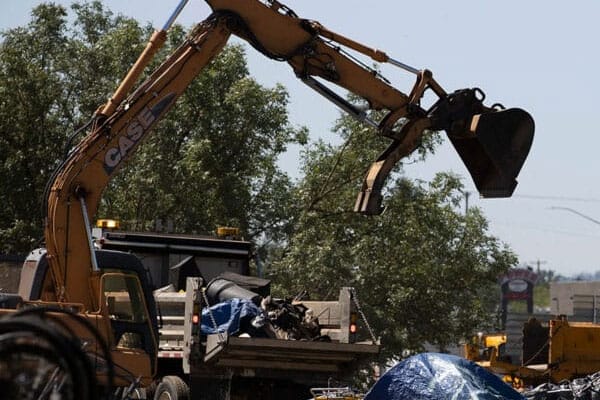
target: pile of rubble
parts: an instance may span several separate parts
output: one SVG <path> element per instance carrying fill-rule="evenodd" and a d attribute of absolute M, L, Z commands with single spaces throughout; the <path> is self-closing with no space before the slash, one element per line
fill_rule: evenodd
<path fill-rule="evenodd" d="M 585 377 L 559 383 L 561 384 L 545 383 L 531 390 L 523 393 L 524 397 L 528 400 L 600 400 L 600 372 Z"/>

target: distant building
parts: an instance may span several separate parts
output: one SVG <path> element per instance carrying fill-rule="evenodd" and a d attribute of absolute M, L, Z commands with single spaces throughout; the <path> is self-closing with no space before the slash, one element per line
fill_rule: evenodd
<path fill-rule="evenodd" d="M 550 283 L 551 314 L 558 315 L 565 315 L 574 319 L 583 321 L 600 322 L 600 281 L 574 281 L 570 282 L 554 282 Z"/>

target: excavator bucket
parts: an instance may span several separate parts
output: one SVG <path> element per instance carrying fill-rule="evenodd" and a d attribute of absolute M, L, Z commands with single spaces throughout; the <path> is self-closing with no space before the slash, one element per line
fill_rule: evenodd
<path fill-rule="evenodd" d="M 505 110 L 486 112 L 474 116 L 471 121 L 469 132 L 465 135 L 448 135 L 451 141 L 470 173 L 481 196 L 487 198 L 510 197 L 517 184 L 516 178 L 524 163 L 531 147 L 534 133 L 534 120 L 525 110 L 514 108 Z"/>

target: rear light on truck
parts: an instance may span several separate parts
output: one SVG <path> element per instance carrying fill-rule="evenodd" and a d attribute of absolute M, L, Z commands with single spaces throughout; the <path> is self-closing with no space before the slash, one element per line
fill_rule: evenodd
<path fill-rule="evenodd" d="M 191 322 L 192 322 L 192 335 L 196 336 L 197 335 L 199 334 L 201 318 L 200 310 L 200 306 L 198 303 L 194 303 L 193 306 Z"/>
<path fill-rule="evenodd" d="M 358 313 L 356 312 L 351 312 L 350 314 L 349 335 L 350 333 L 349 338 L 351 343 L 355 341 L 357 332 L 358 330 L 358 324 L 357 326 L 358 320 Z"/>

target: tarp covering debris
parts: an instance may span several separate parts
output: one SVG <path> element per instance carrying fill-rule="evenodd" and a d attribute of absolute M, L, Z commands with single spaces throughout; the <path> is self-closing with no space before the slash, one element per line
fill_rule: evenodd
<path fill-rule="evenodd" d="M 252 301 L 244 299 L 239 299 L 235 298 L 222 302 L 210 307 L 210 312 L 207 307 L 202 310 L 201 327 L 202 334 L 210 334 L 221 333 L 236 334 L 240 329 L 241 320 L 247 318 L 251 319 L 263 313 Z M 215 328 L 212 318 L 214 318 L 217 327 Z"/>
<path fill-rule="evenodd" d="M 209 303 L 214 305 L 202 310 L 201 332 L 206 335 L 226 332 L 231 335 L 238 334 L 244 334 L 253 337 L 264 337 L 291 340 L 307 340 L 330 341 L 329 336 L 321 336 L 319 322 L 312 310 L 299 303 L 295 303 L 290 299 L 274 299 L 270 296 L 263 298 L 259 295 L 240 286 L 233 282 L 222 277 L 218 277 L 212 280 L 205 289 Z M 264 280 L 257 280 L 254 284 L 268 282 Z"/>
<path fill-rule="evenodd" d="M 402 400 L 407 399 L 422 400 L 497 400 L 501 399 L 512 400 L 524 400 L 523 396 L 506 384 L 499 378 L 471 361 L 453 355 L 433 353 L 422 353 L 404 360 L 396 365 L 382 376 L 366 395 L 364 400 Z"/>

